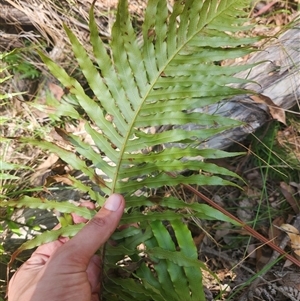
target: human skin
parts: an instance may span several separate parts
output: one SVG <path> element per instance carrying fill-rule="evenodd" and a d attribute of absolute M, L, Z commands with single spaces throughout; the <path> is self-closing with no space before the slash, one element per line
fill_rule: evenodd
<path fill-rule="evenodd" d="M 99 301 L 100 277 L 100 259 L 95 253 L 109 238 L 119 224 L 125 205 L 124 199 L 121 195 L 113 194 L 107 200 L 101 209 L 72 239 L 62 238 L 38 247 L 32 255 L 20 268 L 14 275 L 9 283 L 8 292 L 8 301 Z"/>

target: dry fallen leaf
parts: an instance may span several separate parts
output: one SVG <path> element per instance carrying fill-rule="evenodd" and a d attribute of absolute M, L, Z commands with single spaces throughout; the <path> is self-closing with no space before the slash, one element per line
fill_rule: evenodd
<path fill-rule="evenodd" d="M 299 207 L 298 203 L 294 197 L 295 191 L 295 189 L 291 186 L 284 182 L 280 182 L 280 189 L 285 198 L 292 208 L 297 215 L 299 212 Z"/>
<path fill-rule="evenodd" d="M 279 145 L 284 148 L 285 152 L 286 152 L 288 157 L 294 160 L 300 160 L 300 129 L 295 120 L 290 126 L 286 127 L 281 131 L 279 131 L 278 130 L 276 139 Z"/>
<path fill-rule="evenodd" d="M 58 160 L 59 158 L 58 156 L 54 154 L 50 154 L 48 158 L 36 168 L 35 172 L 31 175 L 30 181 L 31 185 L 35 186 L 39 186 L 43 185 L 45 180 L 46 176 L 50 174 L 51 168 Z"/>
<path fill-rule="evenodd" d="M 282 216 L 278 216 L 280 217 L 275 218 L 272 223 L 268 231 L 268 238 L 276 243 L 276 245 L 279 245 L 280 241 L 279 237 L 281 233 L 282 229 L 280 229 L 280 224 L 281 226 L 284 222 L 285 221 L 283 217 Z"/>
<path fill-rule="evenodd" d="M 300 256 L 300 234 L 298 229 L 293 226 L 289 224 L 282 224 L 279 228 L 288 234 L 289 237 L 291 241 L 291 246 L 294 252 L 297 256 Z"/>
<path fill-rule="evenodd" d="M 273 119 L 277 120 L 282 123 L 286 125 L 286 118 L 284 109 L 283 109 L 277 105 L 268 97 L 262 94 L 258 94 L 254 95 L 251 95 L 250 97 L 254 102 L 266 104 L 268 108 L 271 116 L 272 116 Z"/>
<path fill-rule="evenodd" d="M 65 94 L 63 89 L 59 86 L 51 82 L 49 82 L 48 85 L 49 90 L 50 90 L 54 97 L 58 100 L 60 100 L 64 94 Z"/>
<path fill-rule="evenodd" d="M 45 187 L 49 187 L 51 184 L 56 183 L 61 183 L 65 184 L 69 186 L 73 186 L 74 183 L 72 179 L 67 175 L 57 175 L 53 176 L 49 176 L 46 180 Z"/>

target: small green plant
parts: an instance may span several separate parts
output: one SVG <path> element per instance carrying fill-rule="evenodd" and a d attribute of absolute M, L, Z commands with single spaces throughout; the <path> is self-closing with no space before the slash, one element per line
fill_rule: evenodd
<path fill-rule="evenodd" d="M 9 143 L 9 139 L 3 138 L 3 133 L 1 130 L 0 137 L 0 150 L 1 148 L 0 157 L 0 201 L 9 199 L 9 193 L 16 190 L 17 184 L 20 178 L 16 171 L 22 169 L 28 169 L 28 167 L 19 164 L 15 164 L 8 162 L 5 157 L 6 148 Z M 11 217 L 14 211 L 14 207 L 6 206 L 5 204 L 4 208 L 0 208 L 0 235 L 7 229 L 14 233 L 18 235 L 20 234 L 19 225 L 12 221 Z M 8 52 L 0 53 L 0 83 L 3 87 L 7 81 L 13 76 L 9 74 L 9 66 L 5 63 L 5 59 L 10 55 L 11 55 L 15 52 Z M 1 240 L 0 247 L 0 255 L 1 259 L 0 263 L 4 263 L 4 266 L 10 260 L 3 245 L 5 243 Z M 17 92 L 15 93 L 5 93 L 0 95 L 1 106 L 5 105 L 5 101 L 23 93 Z M 0 128 L 3 129 L 5 125 L 9 120 L 9 118 L 4 116 L 0 116 Z M 0 300 L 4 300 L 1 296 L 0 296 Z M 0 286 L 0 294 L 2 289 Z"/>
<path fill-rule="evenodd" d="M 7 64 L 8 68 L 8 70 L 12 72 L 14 74 L 20 74 L 20 78 L 23 79 L 32 79 L 32 80 L 37 78 L 40 76 L 40 72 L 33 64 L 26 60 L 26 54 L 27 56 L 30 48 L 29 47 L 27 48 L 18 50 L 16 49 L 13 51 L 8 53 L 2 58 L 5 63 Z"/>
<path fill-rule="evenodd" d="M 10 198 L 14 191 L 19 190 L 20 172 L 22 170 L 26 170 L 31 169 L 28 167 L 21 164 L 16 164 L 6 161 L 6 150 L 11 140 L 0 136 L 1 153 L 0 154 L 0 200 L 6 200 Z M 8 229 L 15 234 L 20 235 L 20 225 L 13 222 L 11 218 L 14 211 L 14 207 L 6 206 L 0 210 L 0 235 L 4 230 Z M 9 71 L 9 66 L 4 62 L 7 57 L 13 55 L 14 51 L 7 53 L 0 53 L 0 58 L 1 62 L 0 69 L 1 76 L 5 71 Z M 22 93 L 17 92 L 15 93 L 8 93 L 0 95 L 0 100 L 9 99 Z M 0 124 L 1 128 L 4 128 L 9 119 L 1 115 Z M 4 83 L 9 80 L 12 76 L 8 75 L 0 79 L 0 83 Z M 3 246 L 1 242 L 0 249 L 0 255 L 4 255 L 5 251 Z"/>
<path fill-rule="evenodd" d="M 207 268 L 199 259 L 190 231 L 183 221 L 192 215 L 201 219 L 215 219 L 234 222 L 220 212 L 204 204 L 188 203 L 177 197 L 166 195 L 154 196 L 154 191 L 164 191 L 164 186 L 175 186 L 181 183 L 203 185 L 236 185 L 223 177 L 237 178 L 235 174 L 214 164 L 204 162 L 208 158 L 222 158 L 238 154 L 200 147 L 209 138 L 228 129 L 242 125 L 238 122 L 215 114 L 211 115 L 193 110 L 215 104 L 227 97 L 246 92 L 229 86 L 233 83 L 242 83 L 246 81 L 232 76 L 238 71 L 248 69 L 252 66 L 217 66 L 216 61 L 242 56 L 251 52 L 250 44 L 257 40 L 253 38 L 240 38 L 234 34 L 249 27 L 242 27 L 246 20 L 244 8 L 249 1 L 232 0 L 176 1 L 170 14 L 166 0 L 149 0 L 142 29 L 142 46 L 139 43 L 128 12 L 128 1 L 120 0 L 115 23 L 113 27 L 109 54 L 106 46 L 99 37 L 92 8 L 90 14 L 90 42 L 93 48 L 93 60 L 88 56 L 84 47 L 69 29 L 65 28 L 81 70 L 93 94 L 88 95 L 76 79 L 71 77 L 48 57 L 41 52 L 40 55 L 52 73 L 69 91 L 69 95 L 56 105 L 57 116 L 67 117 L 85 122 L 85 131 L 92 137 L 93 145 L 85 142 L 79 137 L 58 128 L 57 133 L 66 141 L 74 147 L 75 153 L 47 141 L 24 138 L 23 141 L 54 152 L 63 160 L 86 175 L 101 191 L 70 176 L 74 187 L 85 192 L 101 207 L 106 196 L 114 192 L 121 193 L 126 197 L 126 210 L 121 222 L 125 227 L 113 235 L 114 246 L 107 244 L 104 261 L 104 300 L 153 300 L 158 301 L 181 300 L 205 300 L 201 270 Z M 64 202 L 57 203 L 25 196 L 15 201 L 2 202 L 1 206 L 55 209 L 65 213 L 76 213 L 90 219 L 94 212 L 86 208 L 79 208 Z M 13 257 L 23 250 L 32 248 L 62 235 L 71 236 L 77 233 L 83 225 L 67 225 L 61 229 L 44 233 L 20 247 Z M 153 133 L 146 129 L 159 127 L 170 124 L 170 130 Z M 131 270 L 127 270 L 123 263 L 125 257 L 129 258 Z M 171 146 L 160 151 L 155 147 L 164 143 Z M 197 125 L 192 131 L 188 129 L 191 124 Z M 186 170 L 193 171 L 188 175 L 182 174 Z M 138 223 L 138 228 L 130 225 Z"/>
<path fill-rule="evenodd" d="M 0 84 L 2 84 L 9 80 L 11 77 L 12 79 L 12 75 L 5 76 L 1 76 L 5 73 L 4 72 L 9 70 L 10 68 L 10 66 L 9 65 L 5 63 L 5 59 L 11 55 L 16 51 L 14 49 L 13 51 L 0 53 L 0 76 L 1 74 L 0 80 Z M 8 99 L 18 95 L 23 94 L 19 92 L 16 93 L 8 93 L 0 94 L 0 100 Z M 0 125 L 4 123 L 2 122 L 5 122 L 5 118 L 1 116 L 0 123 Z M 2 103 L 1 105 L 3 105 Z"/>
<path fill-rule="evenodd" d="M 0 137 L 0 142 L 3 148 L 1 148 L 2 151 L 0 155 L 0 198 L 4 197 L 3 193 L 5 188 L 4 182 L 8 180 L 15 180 L 19 179 L 19 177 L 10 173 L 9 172 L 9 171 L 20 168 L 21 166 L 7 162 L 3 159 L 3 153 L 5 148 L 4 145 L 7 141 L 4 137 Z M 9 65 L 5 64 L 4 63 L 5 59 L 13 54 L 16 51 L 10 51 L 12 52 L 8 52 L 0 53 L 0 63 L 1 61 L 0 70 L 0 75 L 4 74 L 4 71 L 8 71 L 9 69 Z M 19 92 L 15 93 L 12 93 L 0 94 L 0 100 L 3 100 L 8 99 L 21 94 L 23 94 Z M 4 77 L 0 77 L 0 84 L 2 84 L 9 80 L 12 76 L 13 75 L 9 75 Z M 8 120 L 9 119 L 1 115 L 0 122 L 0 126 L 3 127 Z"/>
<path fill-rule="evenodd" d="M 278 134 L 281 130 L 281 126 L 277 121 L 272 121 L 265 126 L 258 130 L 256 134 L 252 139 L 252 147 L 253 151 L 256 155 L 253 159 L 255 165 L 260 168 L 267 178 L 271 177 L 273 180 L 280 181 L 295 181 L 298 177 L 299 169 L 299 161 L 293 152 L 293 148 L 290 146 L 290 142 L 283 138 L 281 143 L 284 145 L 280 145 L 278 137 Z"/>

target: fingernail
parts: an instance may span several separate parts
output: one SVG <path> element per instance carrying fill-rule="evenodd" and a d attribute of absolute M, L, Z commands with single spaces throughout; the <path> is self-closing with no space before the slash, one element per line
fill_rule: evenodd
<path fill-rule="evenodd" d="M 104 205 L 104 209 L 105 208 L 111 211 L 117 211 L 120 206 L 122 201 L 121 196 L 117 194 L 113 194 L 107 199 Z"/>

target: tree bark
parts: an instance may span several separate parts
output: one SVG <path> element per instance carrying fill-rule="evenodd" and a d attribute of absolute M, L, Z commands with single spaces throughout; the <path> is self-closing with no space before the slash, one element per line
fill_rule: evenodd
<path fill-rule="evenodd" d="M 247 79 L 251 82 L 239 87 L 250 90 L 267 97 L 277 106 L 287 110 L 299 104 L 300 100 L 300 49 L 299 45 L 300 37 L 300 23 L 296 23 L 293 27 L 282 34 L 277 38 L 272 38 L 265 46 L 262 50 L 252 55 L 247 62 L 249 64 L 258 64 L 249 71 L 249 70 L 238 73 L 236 77 Z M 244 122 L 244 125 L 224 132 L 206 141 L 200 143 L 199 148 L 203 148 L 226 149 L 235 142 L 239 142 L 246 138 L 249 134 L 254 132 L 272 118 L 269 110 L 275 107 L 266 103 L 258 103 L 253 100 L 255 97 L 248 94 L 234 97 L 230 99 L 214 105 L 194 110 L 198 112 L 216 114 Z M 199 127 L 191 123 L 191 125 L 176 127 L 193 130 Z M 160 132 L 171 128 L 167 126 L 159 129 Z M 168 144 L 163 147 L 169 147 L 173 145 Z"/>

